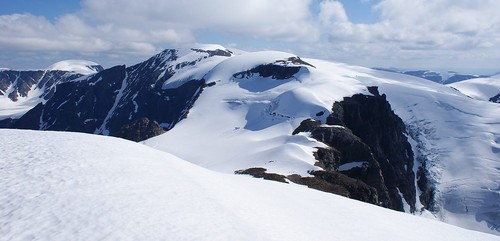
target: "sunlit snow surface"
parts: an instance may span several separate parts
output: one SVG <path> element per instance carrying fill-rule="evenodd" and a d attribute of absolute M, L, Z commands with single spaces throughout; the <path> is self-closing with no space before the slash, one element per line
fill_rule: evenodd
<path fill-rule="evenodd" d="M 207 170 L 164 152 L 158 151 L 140 144 L 114 138 L 84 134 L 12 130 L 0 130 L 0 207 L 0 240 L 348 240 L 453 240 L 476 241 L 500 240 L 497 236 L 471 231 L 432 220 L 408 215 L 330 194 L 317 191 L 298 185 L 265 181 L 244 176 L 230 175 Z"/>
<path fill-rule="evenodd" d="M 93 66 L 98 66 L 100 65 L 96 63 L 91 61 L 83 60 L 65 60 L 55 63 L 47 68 L 49 70 L 55 70 L 68 71 L 78 73 L 85 75 L 93 74 L 98 72 L 97 68 L 93 68 Z"/>
<path fill-rule="evenodd" d="M 243 53 L 221 61 L 205 77 L 206 82 L 216 84 L 205 89 L 186 118 L 166 134 L 145 141 L 146 145 L 172 153 L 188 161 L 215 171 L 227 173 L 252 167 L 263 167 L 272 173 L 308 175 L 306 171 L 318 169 L 313 154 L 316 148 L 324 145 L 308 137 L 307 133 L 293 136 L 292 132 L 302 120 L 310 117 L 323 120 L 330 114 L 332 104 L 356 93 L 369 94 L 366 86 L 379 86 L 380 93 L 386 95 L 395 113 L 401 117 L 407 126 L 414 150 L 419 160 L 426 163 L 431 172 L 431 181 L 438 191 L 433 209 L 437 219 L 464 227 L 497 234 L 500 217 L 499 205 L 500 155 L 500 105 L 471 99 L 452 88 L 416 77 L 312 59 L 302 59 L 314 66 L 301 65 L 301 70 L 290 79 L 279 80 L 257 76 L 235 77 L 235 73 L 248 70 L 262 64 L 268 64 L 295 56 L 284 52 L 265 51 L 250 53 Z M 488 221 L 497 227 L 488 227 L 484 219 Z M 324 115 L 316 116 L 323 111 Z M 417 202 L 417 207 L 423 206 Z"/>
<path fill-rule="evenodd" d="M 5 119 L 10 118 L 17 119 L 23 116 L 27 112 L 43 101 L 40 97 L 44 92 L 44 90 L 36 88 L 33 86 L 31 91 L 29 91 L 27 97 L 21 97 L 15 102 L 11 100 L 8 96 L 4 95 L 0 95 L 0 119 Z"/>
<path fill-rule="evenodd" d="M 480 100 L 484 100 L 488 101 L 491 98 L 499 94 L 500 94 L 500 75 L 496 75 L 488 78 L 479 78 L 462 81 L 447 85 L 457 89 L 461 92 L 473 98 Z"/>

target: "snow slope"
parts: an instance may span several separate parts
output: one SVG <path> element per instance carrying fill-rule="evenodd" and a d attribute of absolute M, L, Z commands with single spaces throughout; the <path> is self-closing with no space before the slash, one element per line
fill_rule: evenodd
<path fill-rule="evenodd" d="M 15 119 L 19 118 L 38 104 L 46 101 L 45 97 L 53 92 L 56 84 L 80 77 L 82 75 L 72 72 L 44 70 L 34 70 L 22 71 L 10 70 L 8 71 L 0 71 L 0 85 L 7 87 L 2 91 L 0 89 L 0 120 L 11 118 Z M 16 97 L 12 99 L 11 94 Z"/>
<path fill-rule="evenodd" d="M 64 60 L 53 64 L 46 69 L 51 70 L 57 70 L 73 72 L 78 73 L 85 75 L 93 74 L 98 72 L 103 69 L 100 65 L 94 62 L 85 60 Z"/>
<path fill-rule="evenodd" d="M 464 94 L 476 99 L 489 101 L 488 100 L 491 98 L 499 94 L 500 94 L 500 75 L 496 75 L 489 78 L 482 78 L 467 80 L 447 85 L 457 89 Z"/>
<path fill-rule="evenodd" d="M 0 239 L 5 240 L 216 240 L 453 240 L 500 240 L 498 236 L 467 230 L 432 220 L 408 215 L 330 194 L 316 191 L 297 185 L 263 181 L 245 176 L 228 175 L 207 170 L 171 155 L 136 143 L 114 138 L 84 134 L 12 130 L 0 130 L 0 151 L 2 155 L 0 164 Z"/>
<path fill-rule="evenodd" d="M 332 104 L 356 93 L 369 94 L 366 86 L 380 86 L 380 92 L 386 94 L 395 112 L 403 119 L 414 142 L 414 149 L 420 162 L 414 166 L 425 165 L 429 168 L 431 182 L 438 191 L 433 210 L 438 219 L 464 227 L 498 234 L 500 216 L 498 207 L 500 171 L 500 113 L 498 105 L 472 100 L 451 88 L 416 77 L 312 59 L 303 59 L 315 67 L 307 65 L 281 64 L 285 66 L 301 66 L 300 71 L 288 79 L 264 78 L 258 75 L 235 74 L 263 65 L 290 58 L 295 55 L 281 52 L 265 51 L 252 53 L 242 53 L 222 61 L 205 76 L 206 83 L 215 83 L 213 87 L 206 88 L 189 113 L 188 117 L 167 133 L 145 141 L 146 145 L 169 152 L 188 161 L 215 171 L 228 173 L 252 167 L 264 167 L 270 172 L 286 175 L 296 173 L 306 177 L 308 171 L 319 169 L 312 154 L 316 147 L 324 145 L 304 135 L 292 135 L 293 130 L 306 118 L 324 119 L 330 113 Z M 315 115 L 323 112 L 321 116 Z"/>
<path fill-rule="evenodd" d="M 10 99 L 5 95 L 0 95 L 0 120 L 10 118 L 17 119 L 26 113 L 38 104 L 44 100 L 40 96 L 44 94 L 44 89 L 39 89 L 34 87 L 28 94 L 26 97 L 22 98 L 15 102 Z"/>

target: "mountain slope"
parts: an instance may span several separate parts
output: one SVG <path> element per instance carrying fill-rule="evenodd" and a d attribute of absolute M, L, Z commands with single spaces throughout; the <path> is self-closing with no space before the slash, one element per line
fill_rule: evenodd
<path fill-rule="evenodd" d="M 500 178 L 498 171 L 500 126 L 498 106 L 475 101 L 448 87 L 418 78 L 311 59 L 303 59 L 307 64 L 295 64 L 285 61 L 296 56 L 279 52 L 259 52 L 244 54 L 227 59 L 216 66 L 206 77 L 206 82 L 216 84 L 205 89 L 185 119 L 166 134 L 147 140 L 145 144 L 174 154 L 186 160 L 210 169 L 228 173 L 252 167 L 264 168 L 270 173 L 285 175 L 296 174 L 307 177 L 311 171 L 321 170 L 313 154 L 317 147 L 327 148 L 325 144 L 311 138 L 307 133 L 296 135 L 291 134 L 303 120 L 310 118 L 325 122 L 334 102 L 358 93 L 370 95 L 367 86 L 379 86 L 380 92 L 386 95 L 395 113 L 401 117 L 408 128 L 416 157 L 413 172 L 418 179 L 414 181 L 414 187 L 418 187 L 418 200 L 411 204 L 411 199 L 401 197 L 402 202 L 419 210 L 424 207 L 434 212 L 440 220 L 447 221 L 464 227 L 494 233 L 498 232 L 497 182 Z M 264 71 L 274 65 L 274 71 Z"/>
<path fill-rule="evenodd" d="M 299 183 L 315 189 L 339 194 L 397 210 L 425 215 L 429 209 L 438 219 L 464 227 L 499 234 L 498 190 L 500 150 L 500 118 L 497 104 L 474 100 L 449 87 L 416 77 L 312 59 L 302 59 L 292 54 L 273 51 L 248 53 L 230 50 L 218 45 L 206 45 L 183 50 L 166 50 L 139 64 L 129 67 L 117 66 L 92 75 L 58 83 L 49 99 L 39 104 L 9 126 L 17 128 L 75 131 L 122 137 L 137 141 L 146 139 L 145 144 L 178 156 L 185 160 L 218 172 L 248 174 L 273 180 Z"/>
<path fill-rule="evenodd" d="M 27 71 L 7 70 L 0 70 L 0 107 L 0 120 L 9 119 L 18 119 L 35 106 L 40 103 L 49 99 L 54 93 L 56 84 L 72 80 L 82 76 L 81 74 L 58 70 L 31 70 Z"/>
<path fill-rule="evenodd" d="M 490 102 L 500 103 L 500 75 L 496 75 L 489 78 L 482 78 L 474 79 L 463 81 L 447 85 L 457 89 L 464 94 L 476 99 L 481 100 L 492 101 Z"/>
<path fill-rule="evenodd" d="M 478 78 L 486 78 L 490 76 L 484 75 L 480 75 L 460 74 L 456 72 L 452 71 L 447 71 L 439 72 L 427 70 L 413 70 L 405 71 L 396 69 L 378 68 L 373 69 L 391 72 L 404 74 L 422 78 L 438 83 L 443 84 L 450 84 L 466 80 Z"/>
<path fill-rule="evenodd" d="M 220 46 L 201 46 L 186 51 L 166 50 L 141 63 L 130 67 L 116 66 L 92 75 L 80 78 L 74 81 L 68 81 L 60 84 L 52 97 L 44 103 L 34 108 L 10 127 L 17 128 L 49 130 L 67 130 L 124 137 L 129 136 L 138 141 L 151 137 L 148 133 L 159 134 L 172 128 L 178 121 L 184 117 L 205 86 L 203 78 L 207 71 L 223 59 L 230 57 L 233 53 Z M 138 133 L 132 126 L 140 126 L 141 122 L 152 123 Z"/>
<path fill-rule="evenodd" d="M 114 138 L 72 133 L 0 130 L 0 150 L 4 155 L 0 162 L 0 223 L 0 235 L 3 239 L 92 240 L 138 239 L 185 240 L 390 240 L 500 240 L 495 236 L 467 230 L 431 220 L 412 216 L 295 185 L 267 182 L 245 177 L 216 173 L 191 164 L 169 154 L 152 149 L 139 144 Z"/>

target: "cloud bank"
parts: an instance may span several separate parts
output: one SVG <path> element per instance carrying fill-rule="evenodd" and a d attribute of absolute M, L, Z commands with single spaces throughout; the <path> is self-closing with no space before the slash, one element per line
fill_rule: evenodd
<path fill-rule="evenodd" d="M 413 1 L 397 0 L 365 1 L 379 15 L 379 20 L 369 24 L 352 23 L 341 1 L 331 0 L 253 0 L 249 1 L 217 0 L 208 1 L 202 0 L 177 1 L 165 0 L 82 0 L 80 11 L 57 17 L 55 21 L 49 21 L 45 17 L 25 14 L 0 15 L 0 51 L 5 53 L 20 52 L 81 53 L 98 56 L 148 56 L 166 47 L 203 41 L 203 35 L 207 33 L 223 36 L 234 36 L 240 39 L 248 39 L 245 44 L 236 47 L 252 48 L 251 43 L 266 43 L 269 48 L 279 49 L 286 46 L 303 55 L 330 59 L 371 66 L 403 65 L 453 67 L 485 67 L 494 68 L 500 57 L 500 16 L 497 12 L 500 7 L 500 0 L 417 0 Z"/>

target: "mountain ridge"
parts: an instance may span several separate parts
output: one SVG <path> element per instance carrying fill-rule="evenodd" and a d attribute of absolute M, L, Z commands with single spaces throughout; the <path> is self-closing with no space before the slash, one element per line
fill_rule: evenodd
<path fill-rule="evenodd" d="M 431 210 L 440 220 L 486 232 L 498 232 L 497 214 L 494 207 L 497 173 L 490 171 L 498 168 L 498 163 L 489 161 L 497 158 L 499 128 L 494 120 L 499 118 L 497 104 L 472 99 L 449 87 L 419 78 L 320 60 L 301 58 L 293 54 L 273 51 L 265 51 L 249 53 L 229 50 L 221 46 L 215 45 L 181 50 L 166 50 L 135 66 L 116 66 L 93 75 L 58 84 L 53 96 L 30 111 L 16 123 L 11 123 L 7 127 L 50 130 L 79 131 L 89 133 L 127 137 L 145 144 L 170 153 L 203 167 L 220 172 L 229 173 L 250 168 L 264 168 L 267 172 L 285 176 L 296 175 L 306 178 L 313 177 L 311 173 L 323 171 L 314 155 L 318 148 L 328 148 L 327 144 L 314 139 L 306 132 L 293 135 L 294 130 L 306 119 L 311 118 L 327 126 L 327 117 L 339 111 L 333 104 L 355 95 L 374 96 L 373 87 L 378 87 L 377 94 L 384 96 L 394 112 L 404 123 L 409 143 L 415 155 L 414 165 L 399 163 L 397 168 L 414 174 L 407 183 L 419 199 L 413 199 L 407 190 L 392 189 L 391 196 L 400 200 L 397 209 L 417 213 Z M 459 166 L 468 169 L 480 165 L 485 166 L 466 174 L 452 166 Z M 348 163 L 353 168 L 362 168 L 364 160 L 352 160 Z M 473 149 L 457 150 L 457 146 L 478 146 Z M 478 181 L 478 176 L 489 177 Z M 472 193 L 472 198 L 461 192 Z M 465 131 L 470 136 L 462 136 Z M 390 175 L 390 170 L 382 175 Z"/>

